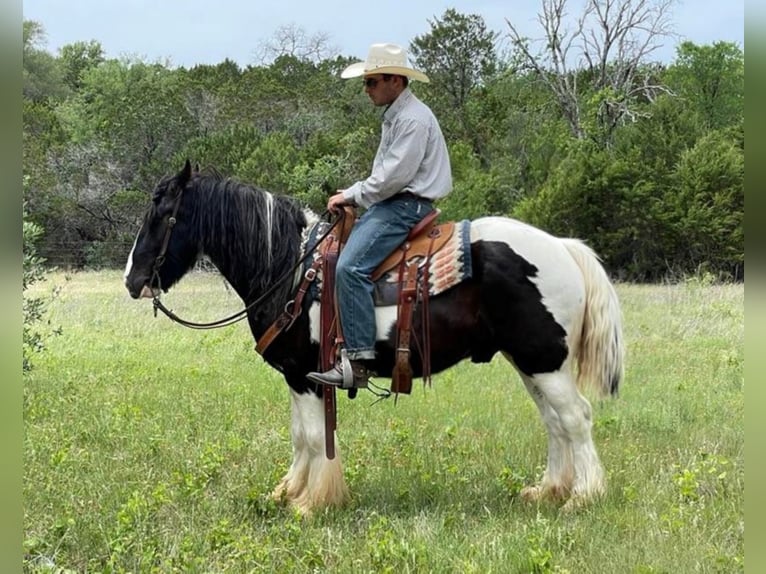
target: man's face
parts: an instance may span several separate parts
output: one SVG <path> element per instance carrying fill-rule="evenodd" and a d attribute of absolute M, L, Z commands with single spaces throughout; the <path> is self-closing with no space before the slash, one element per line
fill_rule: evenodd
<path fill-rule="evenodd" d="M 395 76 L 387 76 L 386 80 L 382 74 L 372 74 L 364 77 L 364 90 L 376 106 L 383 106 L 388 105 L 394 101 L 401 91 L 399 85 L 401 81 Z"/>

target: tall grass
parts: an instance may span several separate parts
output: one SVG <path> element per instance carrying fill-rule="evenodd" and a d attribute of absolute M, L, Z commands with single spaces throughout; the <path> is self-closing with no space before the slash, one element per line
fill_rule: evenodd
<path fill-rule="evenodd" d="M 282 378 L 255 353 L 247 327 L 241 323 L 223 330 L 191 331 L 152 316 L 150 303 L 130 301 L 117 272 L 55 274 L 37 289 L 61 288 L 49 311 L 51 328 L 62 328 L 24 379 L 25 457 L 25 569 L 30 572 L 74 571 L 79 572 L 505 572 L 638 573 L 736 572 L 744 570 L 744 286 L 693 282 L 672 286 L 619 285 L 629 356 L 620 398 L 594 403 L 594 437 L 608 474 L 608 496 L 591 506 L 565 515 L 554 506 L 525 504 L 518 495 L 522 486 L 541 477 L 547 444 L 540 418 L 520 382 L 503 359 L 480 365 L 465 363 L 435 377 L 432 389 L 415 388 L 412 395 L 372 405 L 372 397 L 339 398 L 339 434 L 352 500 L 348 506 L 303 518 L 273 503 L 268 495 L 291 461 L 288 392 Z M 240 302 L 215 275 L 194 274 L 164 298 L 167 305 L 186 318 L 209 321 L 239 309 Z"/>

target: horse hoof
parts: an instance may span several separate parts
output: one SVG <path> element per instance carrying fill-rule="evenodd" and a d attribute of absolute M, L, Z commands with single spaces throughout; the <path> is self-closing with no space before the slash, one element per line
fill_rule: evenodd
<path fill-rule="evenodd" d="M 520 494 L 522 499 L 527 502 L 540 502 L 544 500 L 556 503 L 560 503 L 568 500 L 570 496 L 570 489 L 563 486 L 541 485 L 526 487 L 522 489 Z"/>
<path fill-rule="evenodd" d="M 570 513 L 583 508 L 588 505 L 588 498 L 581 496 L 573 496 L 567 500 L 560 510 L 563 513 Z"/>
<path fill-rule="evenodd" d="M 273 490 L 271 494 L 271 498 L 278 504 L 283 505 L 287 505 L 288 501 L 288 497 L 287 488 L 283 485 L 279 485 Z"/>
<path fill-rule="evenodd" d="M 542 488 L 539 486 L 528 486 L 530 487 L 525 487 L 521 490 L 520 495 L 522 499 L 527 502 L 535 502 L 539 501 L 542 497 Z"/>

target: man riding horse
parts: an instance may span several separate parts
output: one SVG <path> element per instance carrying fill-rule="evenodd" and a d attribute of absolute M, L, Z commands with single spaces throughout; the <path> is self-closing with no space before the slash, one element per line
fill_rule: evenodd
<path fill-rule="evenodd" d="M 393 44 L 373 44 L 365 61 L 352 64 L 341 73 L 342 79 L 363 76 L 365 91 L 376 107 L 385 106 L 380 142 L 369 177 L 329 197 L 327 205 L 329 212 L 337 213 L 344 206 L 358 206 L 367 209 L 355 225 L 338 259 L 336 271 L 336 294 L 342 338 L 341 355 L 334 367 L 323 373 L 313 372 L 307 378 L 316 383 L 333 385 L 346 389 L 367 387 L 370 374 L 370 361 L 375 359 L 376 326 L 371 275 L 375 268 L 405 239 L 412 228 L 434 209 L 431 202 L 447 195 L 452 189 L 451 168 L 446 143 L 437 120 L 431 110 L 411 92 L 408 86 L 410 79 L 429 82 L 425 74 L 409 66 L 405 49 Z"/>

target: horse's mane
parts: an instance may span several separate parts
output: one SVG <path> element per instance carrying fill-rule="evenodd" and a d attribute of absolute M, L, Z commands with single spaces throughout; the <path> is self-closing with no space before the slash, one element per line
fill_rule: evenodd
<path fill-rule="evenodd" d="M 184 195 L 183 203 L 192 202 L 196 204 L 193 210 L 193 227 L 199 235 L 197 239 L 200 247 L 245 299 L 256 297 L 267 289 L 295 263 L 300 255 L 301 235 L 307 223 L 304 213 L 296 200 L 223 176 L 212 167 L 194 175 L 187 188 L 194 192 Z M 285 290 L 290 289 L 291 281 L 286 281 Z"/>

